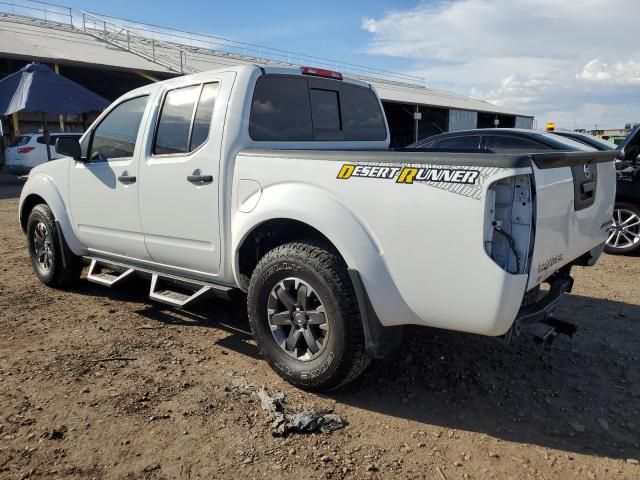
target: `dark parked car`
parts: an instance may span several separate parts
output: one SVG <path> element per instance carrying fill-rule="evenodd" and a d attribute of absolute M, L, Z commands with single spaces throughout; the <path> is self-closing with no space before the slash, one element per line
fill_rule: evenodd
<path fill-rule="evenodd" d="M 640 248 L 640 163 L 635 162 L 621 161 L 617 166 L 618 182 L 617 180 L 616 202 L 610 236 L 607 241 L 606 252 L 611 253 L 630 253 Z"/>
<path fill-rule="evenodd" d="M 613 143 L 591 135 L 585 133 L 568 131 L 554 131 L 550 133 L 579 142 L 592 147 L 599 151 L 605 151 L 618 149 L 619 147 Z"/>
<path fill-rule="evenodd" d="M 567 151 L 588 151 L 593 149 L 580 142 L 553 134 L 523 129 L 495 128 L 491 129 L 484 129 L 466 130 L 435 135 L 418 141 L 405 148 L 454 149 L 458 150 L 481 149 L 501 153 L 537 152 L 554 150 Z"/>
<path fill-rule="evenodd" d="M 590 135 L 574 132 L 559 131 L 542 133 L 537 131 L 520 129 L 475 129 L 435 135 L 418 141 L 406 148 L 422 148 L 456 150 L 481 149 L 501 153 L 538 152 L 548 150 L 574 151 L 578 150 L 615 150 L 615 146 Z M 618 176 L 616 200 L 613 219 L 605 249 L 610 254 L 627 254 L 640 248 L 640 157 L 640 126 L 628 134 L 620 147 L 620 154 L 617 169 Z"/>
<path fill-rule="evenodd" d="M 619 159 L 629 162 L 636 162 L 640 161 L 640 125 L 628 134 L 619 146 L 585 133 L 565 131 L 555 131 L 550 133 L 579 142 L 592 147 L 600 151 L 612 150 L 616 149 L 620 150 Z"/>

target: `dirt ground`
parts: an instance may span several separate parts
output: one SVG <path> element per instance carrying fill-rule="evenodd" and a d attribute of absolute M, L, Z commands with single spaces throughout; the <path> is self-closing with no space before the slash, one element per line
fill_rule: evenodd
<path fill-rule="evenodd" d="M 328 396 L 305 393 L 284 383 L 259 357 L 250 336 L 243 302 L 211 300 L 183 311 L 150 303 L 147 296 L 148 281 L 135 281 L 110 289 L 82 281 L 70 291 L 55 291 L 40 284 L 32 273 L 23 236 L 16 222 L 19 185 L 0 176 L 0 478 L 156 479 L 265 478 L 550 479 L 640 479 L 640 257 L 604 257 L 594 269 L 575 268 L 575 292 L 563 299 L 559 315 L 580 324 L 574 339 L 559 338 L 547 352 L 521 340 L 506 344 L 503 340 L 428 329 L 409 329 L 404 348 L 388 360 L 375 362 L 358 381 Z M 271 393 L 282 391 L 292 409 L 331 408 L 350 424 L 331 434 L 292 435 L 286 438 L 273 437 L 267 415 L 253 389 L 263 386 Z"/>

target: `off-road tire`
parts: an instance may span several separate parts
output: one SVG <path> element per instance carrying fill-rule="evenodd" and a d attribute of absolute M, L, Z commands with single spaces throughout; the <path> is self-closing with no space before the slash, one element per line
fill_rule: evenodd
<path fill-rule="evenodd" d="M 80 276 L 83 266 L 81 258 L 72 253 L 57 228 L 54 215 L 47 204 L 38 204 L 31 210 L 27 224 L 27 236 L 28 248 L 33 268 L 36 275 L 41 282 L 48 286 L 56 288 L 64 288 L 77 281 Z M 44 224 L 50 236 L 52 257 L 50 269 L 44 269 L 37 260 L 34 236 L 35 227 L 40 223 Z M 61 249 L 64 249 L 64 262 Z"/>
<path fill-rule="evenodd" d="M 313 241 L 300 241 L 279 246 L 267 253 L 259 262 L 251 276 L 248 292 L 248 307 L 249 321 L 253 334 L 261 353 L 277 373 L 288 382 L 305 390 L 320 391 L 334 390 L 353 380 L 365 370 L 370 361 L 365 351 L 364 334 L 355 292 L 344 262 L 337 252 L 324 243 Z M 267 301 L 271 291 L 282 280 L 292 277 L 299 278 L 310 285 L 318 294 L 324 304 L 329 330 L 326 346 L 318 357 L 305 361 L 294 358 L 283 350 L 272 335 L 267 314 Z"/>

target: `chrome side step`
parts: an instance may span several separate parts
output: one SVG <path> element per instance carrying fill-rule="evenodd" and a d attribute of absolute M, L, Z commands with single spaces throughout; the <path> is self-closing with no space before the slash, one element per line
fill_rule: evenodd
<path fill-rule="evenodd" d="M 153 300 L 176 307 L 181 308 L 201 297 L 208 292 L 212 290 L 212 287 L 207 285 L 202 286 L 197 284 L 190 284 L 200 288 L 190 295 L 164 287 L 159 287 L 159 280 L 163 279 L 157 274 L 152 274 L 152 276 L 149 297 Z M 183 284 L 189 284 L 187 281 L 182 281 Z"/>
<path fill-rule="evenodd" d="M 134 268 L 129 268 L 118 275 L 111 272 L 103 271 L 104 268 L 109 268 L 109 264 L 99 262 L 97 259 L 91 259 L 91 263 L 86 277 L 88 281 L 110 287 L 131 275 L 134 271 Z"/>

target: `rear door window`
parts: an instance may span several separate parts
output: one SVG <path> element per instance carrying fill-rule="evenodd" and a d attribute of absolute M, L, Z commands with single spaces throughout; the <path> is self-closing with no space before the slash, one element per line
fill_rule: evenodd
<path fill-rule="evenodd" d="M 540 139 L 539 142 L 543 145 L 545 150 L 575 151 L 593 151 L 595 148 L 570 138 L 559 136 L 552 133 L 544 133 L 536 132 L 531 135 L 536 139 Z"/>
<path fill-rule="evenodd" d="M 470 135 L 466 136 L 460 136 L 447 138 L 439 140 L 435 143 L 435 147 L 439 149 L 441 148 L 452 149 L 479 149 L 481 136 L 477 135 Z"/>
<path fill-rule="evenodd" d="M 30 138 L 30 136 L 26 135 L 21 135 L 23 136 L 18 136 L 10 143 L 9 147 L 17 147 L 25 145 L 29 142 Z"/>
<path fill-rule="evenodd" d="M 490 135 L 486 137 L 486 148 L 490 150 L 495 150 L 519 152 L 525 152 L 543 150 L 550 150 L 550 147 L 529 139 L 511 136 Z"/>
<path fill-rule="evenodd" d="M 569 139 L 587 146 L 592 147 L 600 151 L 605 151 L 614 150 L 615 146 L 614 144 L 596 137 L 588 135 L 573 134 L 569 134 L 554 132 L 555 135 L 563 139 Z"/>
<path fill-rule="evenodd" d="M 189 133 L 195 105 L 197 100 L 200 89 L 200 85 L 195 85 L 170 91 L 166 94 L 159 121 L 154 148 L 154 154 L 164 154 L 185 153 L 189 151 Z"/>
<path fill-rule="evenodd" d="M 218 94 L 219 88 L 219 83 L 204 84 L 200 97 L 197 109 L 195 114 L 191 138 L 190 151 L 194 150 L 206 142 L 208 138 L 214 109 Z"/>
<path fill-rule="evenodd" d="M 249 132 L 252 139 L 258 141 L 318 141 L 341 140 L 361 141 L 386 139 L 386 128 L 383 115 L 377 98 L 371 89 L 339 82 L 316 78 L 279 75 L 264 75 L 258 78 L 252 99 Z"/>
<path fill-rule="evenodd" d="M 218 83 L 209 83 L 204 85 L 200 84 L 171 90 L 166 94 L 156 132 L 153 153 L 157 155 L 189 153 L 197 148 L 207 140 L 209 133 L 213 111 L 218 91 Z"/>

